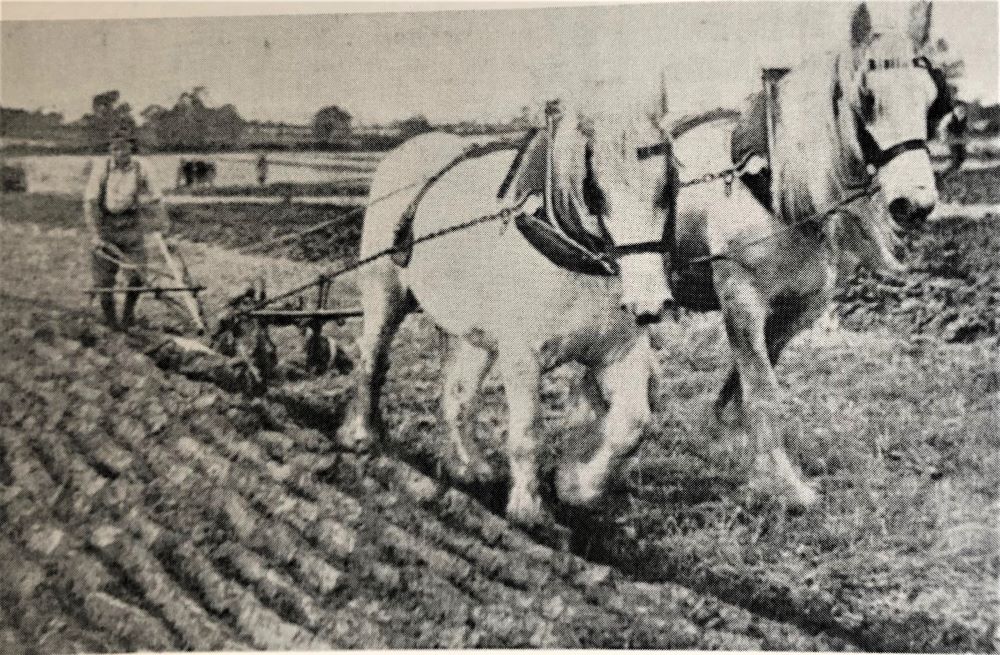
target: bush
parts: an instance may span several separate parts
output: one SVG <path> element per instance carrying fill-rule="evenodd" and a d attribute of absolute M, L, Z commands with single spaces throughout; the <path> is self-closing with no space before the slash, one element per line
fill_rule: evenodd
<path fill-rule="evenodd" d="M 22 166 L 4 164 L 2 167 L 2 190 L 4 193 L 11 192 L 27 192 L 27 179 L 26 174 Z"/>

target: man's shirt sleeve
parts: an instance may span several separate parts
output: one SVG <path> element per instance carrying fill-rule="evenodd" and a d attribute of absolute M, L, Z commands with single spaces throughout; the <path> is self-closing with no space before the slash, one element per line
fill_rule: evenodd
<path fill-rule="evenodd" d="M 106 162 L 101 158 L 95 158 L 91 160 L 89 178 L 84 193 L 84 202 L 98 201 L 100 194 L 100 188 L 101 182 L 106 166 Z"/>

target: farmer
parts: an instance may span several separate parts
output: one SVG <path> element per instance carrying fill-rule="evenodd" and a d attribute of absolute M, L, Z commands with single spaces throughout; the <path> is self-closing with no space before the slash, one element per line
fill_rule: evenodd
<path fill-rule="evenodd" d="M 135 138 L 129 130 L 118 130 L 112 136 L 109 143 L 109 156 L 94 161 L 84 196 L 84 220 L 91 236 L 93 281 L 96 288 L 113 288 L 119 268 L 127 270 L 129 288 L 143 286 L 146 255 L 143 233 L 148 229 L 166 230 L 168 222 L 158 189 L 151 183 L 149 166 L 134 156 Z M 133 323 L 135 306 L 140 294 L 136 292 L 126 292 L 120 323 L 117 319 L 114 294 L 107 292 L 98 294 L 105 321 L 112 328 L 128 327 Z M 155 213 L 157 226 L 149 220 L 151 213 Z"/>

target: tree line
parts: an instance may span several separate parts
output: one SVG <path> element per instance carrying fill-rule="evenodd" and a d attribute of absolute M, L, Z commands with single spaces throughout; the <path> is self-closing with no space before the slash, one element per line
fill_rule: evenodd
<path fill-rule="evenodd" d="M 105 91 L 94 96 L 91 109 L 80 121 L 91 147 L 98 148 L 107 141 L 108 134 L 122 128 L 135 130 L 138 137 L 148 149 L 183 151 L 223 150 L 247 145 L 248 127 L 255 126 L 257 134 L 251 145 L 267 145 L 267 128 L 277 127 L 276 132 L 281 132 L 282 126 L 269 123 L 254 123 L 243 118 L 233 104 L 211 106 L 207 89 L 201 85 L 182 92 L 171 108 L 152 104 L 138 113 L 143 122 L 140 128 L 133 114 L 131 105 L 123 100 L 117 90 Z M 352 115 L 338 105 L 331 105 L 317 110 L 309 127 L 309 135 L 314 144 L 336 144 L 344 141 L 352 135 Z M 424 116 L 414 116 L 392 124 L 402 139 L 433 129 L 430 123 Z"/>

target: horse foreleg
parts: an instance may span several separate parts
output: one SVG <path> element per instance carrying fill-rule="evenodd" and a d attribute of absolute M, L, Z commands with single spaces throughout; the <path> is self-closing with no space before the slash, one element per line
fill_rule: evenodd
<path fill-rule="evenodd" d="M 641 337 L 623 359 L 606 366 L 598 374 L 591 370 L 585 375 L 583 388 L 598 415 L 603 438 L 590 460 L 586 462 L 567 462 L 560 467 L 557 478 L 557 489 L 561 500 L 576 505 L 590 504 L 601 495 L 611 474 L 619 468 L 624 459 L 634 451 L 652 417 L 649 395 L 649 388 L 654 372 L 654 354 L 647 337 Z"/>
<path fill-rule="evenodd" d="M 455 472 L 460 475 L 467 475 L 473 462 L 466 447 L 462 432 L 463 417 L 467 421 L 473 409 L 473 404 L 496 358 L 495 353 L 477 347 L 458 337 L 448 336 L 448 351 L 445 361 L 445 379 L 441 404 L 444 422 L 459 461 Z"/>
<path fill-rule="evenodd" d="M 535 423 L 539 401 L 538 393 L 541 370 L 534 355 L 526 353 L 514 357 L 502 355 L 499 363 L 509 408 L 507 447 L 511 473 L 511 488 L 506 510 L 507 518 L 527 526 L 539 523 L 542 517 L 537 471 L 537 437 L 535 433 Z"/>
<path fill-rule="evenodd" d="M 378 411 L 378 401 L 385 382 L 389 364 L 389 348 L 393 337 L 407 314 L 413 309 L 414 303 L 411 297 L 394 278 L 394 271 L 383 269 L 381 278 L 369 276 L 362 280 L 362 298 L 363 322 L 361 335 L 358 342 L 359 358 L 357 369 L 357 382 L 352 412 L 348 419 L 348 428 L 341 436 L 341 444 L 349 448 L 362 449 L 384 435 L 384 426 Z"/>
<path fill-rule="evenodd" d="M 817 499 L 817 492 L 805 482 L 797 466 L 790 461 L 781 438 L 774 430 L 772 425 L 778 402 L 778 385 L 770 355 L 765 331 L 769 311 L 765 300 L 753 285 L 735 275 L 722 277 L 717 286 L 722 304 L 726 328 L 734 354 L 741 384 L 741 395 L 738 409 L 745 427 L 754 443 L 756 475 L 751 485 L 771 494 L 784 496 L 794 504 L 804 506 L 812 505 Z"/>

